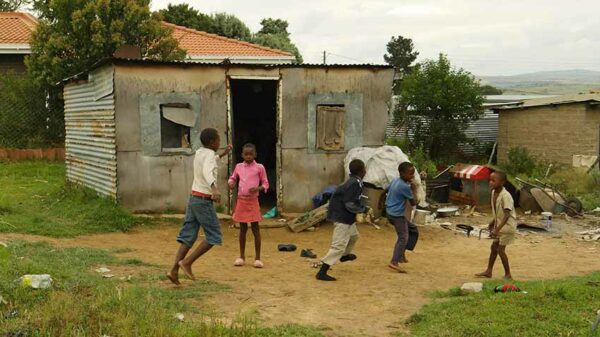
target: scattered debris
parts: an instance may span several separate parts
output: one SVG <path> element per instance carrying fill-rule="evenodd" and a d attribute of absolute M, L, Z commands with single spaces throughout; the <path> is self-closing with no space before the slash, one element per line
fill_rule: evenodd
<path fill-rule="evenodd" d="M 8 244 L 2 241 L 0 241 L 0 246 L 2 246 L 6 248 L 8 247 Z"/>
<path fill-rule="evenodd" d="M 50 287 L 53 281 L 50 275 L 46 274 L 36 275 L 28 275 L 21 276 L 21 283 L 23 287 L 27 287 L 37 289 L 45 289 Z"/>
<path fill-rule="evenodd" d="M 0 295 L 0 305 L 5 305 L 9 303 L 3 298 L 4 297 Z"/>
<path fill-rule="evenodd" d="M 523 213 L 526 215 L 531 215 L 532 213 L 532 211 L 530 210 L 528 210 Z"/>
<path fill-rule="evenodd" d="M 182 322 L 186 319 L 185 318 L 184 314 L 180 313 L 176 313 L 174 317 L 178 320 Z"/>
<path fill-rule="evenodd" d="M 600 238 L 600 229 L 593 229 L 595 230 L 591 230 L 579 232 L 575 233 L 579 236 L 578 238 L 579 240 L 588 241 L 598 241 Z"/>
<path fill-rule="evenodd" d="M 468 238 L 469 237 L 470 237 L 471 232 L 474 230 L 474 227 L 469 225 L 463 224 L 459 224 L 455 226 L 457 227 L 457 228 L 462 230 L 466 232 Z"/>
<path fill-rule="evenodd" d="M 312 226 L 314 227 L 310 227 L 304 230 L 304 231 L 309 232 L 314 232 L 316 231 L 316 227 Z"/>
<path fill-rule="evenodd" d="M 460 287 L 461 291 L 463 294 L 472 293 L 476 293 L 481 292 L 483 288 L 483 284 L 479 282 L 472 282 L 470 283 L 465 283 Z"/>
<path fill-rule="evenodd" d="M 458 207 L 444 207 L 442 208 L 438 208 L 436 212 L 439 217 L 448 217 L 456 215 L 458 212 Z"/>
<path fill-rule="evenodd" d="M 518 292 L 522 291 L 520 289 L 520 288 L 515 285 L 511 284 L 505 284 L 503 285 L 502 285 L 495 287 L 494 292 L 497 293 Z"/>
<path fill-rule="evenodd" d="M 278 213 L 277 208 L 278 207 L 273 207 L 273 208 L 266 212 L 263 216 L 266 219 L 268 219 L 276 217 Z"/>
<path fill-rule="evenodd" d="M 546 232 L 547 230 L 546 228 L 539 226 L 541 225 L 523 223 L 519 223 L 516 227 L 520 230 L 526 230 L 536 232 Z"/>
<path fill-rule="evenodd" d="M 595 321 L 592 325 L 591 328 L 591 332 L 590 336 L 595 336 L 597 328 L 600 323 L 600 310 L 596 311 L 597 317 Z"/>
<path fill-rule="evenodd" d="M 112 278 L 115 276 L 112 274 L 103 274 L 102 277 L 105 278 Z"/>
<path fill-rule="evenodd" d="M 99 273 L 104 273 L 102 274 L 110 272 L 111 270 L 105 267 L 101 267 L 95 270 L 95 271 Z"/>
<path fill-rule="evenodd" d="M 15 318 L 19 316 L 19 311 L 16 309 L 12 309 L 4 314 L 4 318 L 7 319 Z"/>
<path fill-rule="evenodd" d="M 296 218 L 289 222 L 288 221 L 288 226 L 293 232 L 298 233 L 306 229 L 314 226 L 325 220 L 327 214 L 328 204 L 324 205 L 320 207 L 303 214 L 302 216 Z"/>

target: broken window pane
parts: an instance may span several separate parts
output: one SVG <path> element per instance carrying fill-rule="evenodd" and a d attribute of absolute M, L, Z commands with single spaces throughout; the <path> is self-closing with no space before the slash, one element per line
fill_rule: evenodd
<path fill-rule="evenodd" d="M 344 135 L 345 129 L 345 109 L 344 105 L 317 105 L 316 124 L 316 147 L 320 150 L 330 151 L 343 150 L 345 146 L 345 139 Z"/>
<path fill-rule="evenodd" d="M 161 105 L 161 146 L 163 150 L 168 149 L 183 149 L 190 148 L 190 130 L 195 124 L 195 117 L 192 111 L 184 104 L 174 103 L 176 104 L 169 104 Z"/>

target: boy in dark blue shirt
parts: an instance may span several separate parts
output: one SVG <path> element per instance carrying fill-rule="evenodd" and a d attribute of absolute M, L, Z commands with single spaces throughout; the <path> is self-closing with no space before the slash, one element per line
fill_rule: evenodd
<path fill-rule="evenodd" d="M 399 165 L 398 169 L 400 176 L 392 181 L 388 189 L 387 196 L 385 201 L 386 211 L 389 221 L 394 225 L 398 237 L 395 245 L 392 258 L 389 267 L 394 270 L 400 272 L 405 272 L 399 267 L 399 263 L 407 262 L 405 256 L 406 247 L 409 235 L 408 228 L 409 221 L 405 216 L 405 211 L 409 202 L 413 207 L 416 203 L 414 199 L 414 191 L 416 185 L 412 184 L 415 174 L 415 170 L 414 165 L 408 162 L 404 162 Z"/>
<path fill-rule="evenodd" d="M 355 260 L 357 257 L 352 252 L 359 235 L 356 224 L 356 214 L 362 213 L 366 212 L 367 208 L 361 204 L 361 197 L 363 188 L 363 184 L 362 180 L 366 173 L 366 169 L 365 165 L 361 160 L 355 159 L 349 163 L 350 176 L 348 180 L 337 188 L 331 197 L 328 208 L 327 219 L 334 223 L 334 229 L 331 246 L 327 254 L 322 260 L 322 266 L 316 276 L 317 280 L 328 281 L 335 281 L 335 278 L 326 274 L 331 266 L 339 261 L 343 262 Z"/>

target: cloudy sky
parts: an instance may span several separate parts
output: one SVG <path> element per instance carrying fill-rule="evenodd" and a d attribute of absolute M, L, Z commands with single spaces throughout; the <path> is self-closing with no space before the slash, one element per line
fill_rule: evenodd
<path fill-rule="evenodd" d="M 507 75 L 534 71 L 576 69 L 600 70 L 600 0 L 508 0 L 500 1 L 478 0 L 227 0 L 153 0 L 153 10 L 165 8 L 168 3 L 187 3 L 205 13 L 226 12 L 239 16 L 254 32 L 260 28 L 260 20 L 266 17 L 281 18 L 288 21 L 292 39 L 299 48 L 306 63 L 320 63 L 324 49 L 328 52 L 328 63 L 354 63 L 361 62 L 382 63 L 386 44 L 393 34 L 412 38 L 420 55 L 419 59 L 434 58 L 441 52 L 446 53 L 454 65 L 462 67 L 477 75 Z"/>

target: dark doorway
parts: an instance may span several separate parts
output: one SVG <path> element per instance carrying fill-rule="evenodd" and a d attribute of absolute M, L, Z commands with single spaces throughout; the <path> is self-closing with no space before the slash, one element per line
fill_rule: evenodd
<path fill-rule="evenodd" d="M 269 191 L 259 197 L 262 210 L 271 209 L 277 205 L 276 147 L 277 143 L 277 80 L 254 80 L 232 79 L 230 81 L 232 110 L 234 158 L 236 164 L 243 161 L 241 154 L 243 144 L 252 143 L 257 147 L 257 162 L 265 166 L 270 186 Z"/>

